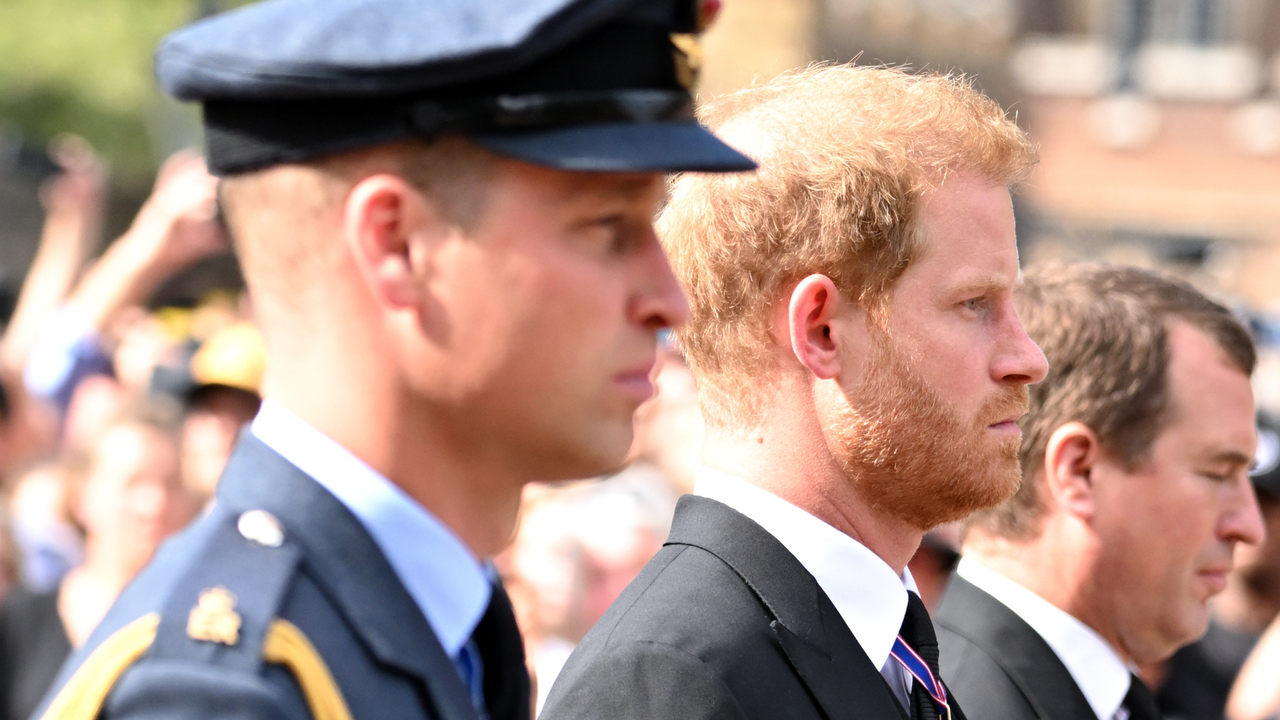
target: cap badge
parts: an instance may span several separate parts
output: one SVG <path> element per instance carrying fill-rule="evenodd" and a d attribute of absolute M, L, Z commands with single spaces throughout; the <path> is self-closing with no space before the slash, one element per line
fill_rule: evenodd
<path fill-rule="evenodd" d="M 251 510 L 243 513 L 238 517 L 237 528 L 242 536 L 251 541 L 264 546 L 273 548 L 282 546 L 284 539 L 284 533 L 283 528 L 279 520 L 269 512 L 262 510 Z"/>
<path fill-rule="evenodd" d="M 199 596 L 197 606 L 190 611 L 187 627 L 188 636 L 194 640 L 221 643 L 229 646 L 235 645 L 238 641 L 242 618 L 234 609 L 237 599 L 235 595 L 221 585 L 202 591 Z"/>
<path fill-rule="evenodd" d="M 670 37 L 675 49 L 674 56 L 677 81 L 687 90 L 691 90 L 695 85 L 703 63 L 703 51 L 697 35 L 689 33 L 672 33 Z"/>

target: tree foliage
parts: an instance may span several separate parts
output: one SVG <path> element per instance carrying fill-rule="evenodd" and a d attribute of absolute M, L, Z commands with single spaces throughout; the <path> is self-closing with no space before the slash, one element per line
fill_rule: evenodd
<path fill-rule="evenodd" d="M 164 98 L 155 86 L 152 70 L 152 54 L 161 36 L 212 8 L 195 0 L 0 0 L 0 125 L 21 132 L 30 143 L 43 143 L 62 131 L 84 135 L 109 162 L 117 179 L 137 182 L 149 177 L 164 154 L 198 139 L 195 110 Z"/>

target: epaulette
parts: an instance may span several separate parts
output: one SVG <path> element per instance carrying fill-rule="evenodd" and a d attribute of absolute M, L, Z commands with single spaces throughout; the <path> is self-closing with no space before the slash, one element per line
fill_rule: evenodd
<path fill-rule="evenodd" d="M 315 720 L 350 720 L 351 714 L 326 663 L 300 629 L 277 614 L 302 555 L 301 548 L 288 538 L 280 522 L 264 510 L 250 510 L 236 517 L 229 515 L 215 528 L 159 611 L 137 618 L 111 635 L 90 654 L 53 700 L 41 720 L 90 720 L 96 717 L 119 677 L 140 658 L 189 661 L 258 674 L 265 662 L 285 666 L 295 678 Z"/>

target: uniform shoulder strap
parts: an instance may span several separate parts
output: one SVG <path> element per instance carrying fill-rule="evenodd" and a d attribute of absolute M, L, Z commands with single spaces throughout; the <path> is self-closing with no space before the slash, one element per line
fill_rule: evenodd
<path fill-rule="evenodd" d="M 152 613 L 135 620 L 118 631 L 95 650 L 59 693 L 41 720 L 91 720 L 99 715 L 106 698 L 120 676 L 150 648 L 155 638 L 160 615 Z M 286 620 L 276 619 L 271 625 L 261 650 L 264 661 L 284 665 L 296 678 L 315 720 L 351 720 L 351 714 L 326 664 L 302 631 Z"/>
<path fill-rule="evenodd" d="M 97 717 L 108 694 L 121 674 L 150 648 L 154 640 L 159 620 L 159 614 L 151 613 L 135 620 L 119 630 L 100 645 L 79 668 L 59 692 L 43 716 L 41 720 L 66 720 L 79 719 L 90 720 Z"/>
<path fill-rule="evenodd" d="M 144 615 L 114 632 L 89 655 L 53 700 L 41 720 L 93 720 L 121 675 L 144 656 L 166 659 L 181 659 L 257 673 L 264 662 L 285 666 L 296 679 L 315 720 L 350 720 L 351 714 L 329 668 L 312 643 L 298 627 L 276 615 L 300 561 L 301 549 L 286 538 L 278 521 L 264 511 L 253 510 L 236 517 L 225 517 L 196 554 L 187 573 L 174 587 L 161 612 Z"/>

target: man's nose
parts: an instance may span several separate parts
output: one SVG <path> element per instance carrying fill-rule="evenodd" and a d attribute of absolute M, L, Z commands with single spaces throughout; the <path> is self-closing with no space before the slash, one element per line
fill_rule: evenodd
<path fill-rule="evenodd" d="M 1254 546 L 1260 545 L 1266 537 L 1266 528 L 1252 483 L 1242 472 L 1241 477 L 1237 482 L 1231 501 L 1227 506 L 1219 523 L 1219 536 L 1225 540 L 1238 542 Z"/>
<path fill-rule="evenodd" d="M 1042 381 L 1048 373 L 1048 362 L 1043 352 L 1028 335 L 1010 304 L 1006 316 L 1006 328 L 1004 346 L 992 369 L 994 379 L 1000 383 L 1032 384 Z"/>
<path fill-rule="evenodd" d="M 687 320 L 689 313 L 689 305 L 671 267 L 670 262 L 651 228 L 650 234 L 639 259 L 641 263 L 634 293 L 629 303 L 628 311 L 633 323 L 643 326 L 655 332 L 662 329 L 677 327 Z"/>

